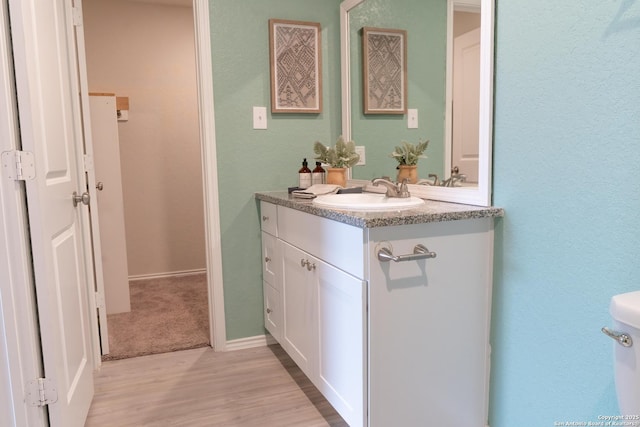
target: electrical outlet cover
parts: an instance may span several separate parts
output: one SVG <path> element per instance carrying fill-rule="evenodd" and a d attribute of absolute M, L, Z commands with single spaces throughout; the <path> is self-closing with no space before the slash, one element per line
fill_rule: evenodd
<path fill-rule="evenodd" d="M 253 129 L 267 129 L 267 114 L 266 107 L 261 107 L 253 106 Z"/>
<path fill-rule="evenodd" d="M 418 127 L 418 110 L 416 109 L 408 109 L 407 119 L 408 121 L 408 128 L 411 129 L 417 129 Z"/>

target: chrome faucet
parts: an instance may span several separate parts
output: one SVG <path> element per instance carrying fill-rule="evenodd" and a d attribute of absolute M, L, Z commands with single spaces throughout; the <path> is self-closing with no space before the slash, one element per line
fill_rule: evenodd
<path fill-rule="evenodd" d="M 410 197 L 407 185 L 408 179 L 405 178 L 401 183 L 395 183 L 390 180 L 386 178 L 376 178 L 371 181 L 373 186 L 377 186 L 381 184 L 386 187 L 386 197 L 402 198 L 406 198 Z"/>
<path fill-rule="evenodd" d="M 433 186 L 452 187 L 458 186 L 460 182 L 465 182 L 468 177 L 464 174 L 457 173 L 453 173 L 450 177 L 444 180 L 440 181 L 436 174 L 428 174 L 429 179 L 423 179 L 419 180 L 417 184 Z"/>
<path fill-rule="evenodd" d="M 452 187 L 456 186 L 456 183 L 461 182 L 465 182 L 467 177 L 464 174 L 454 173 L 447 179 L 443 181 L 442 181 L 440 185 L 446 187 Z"/>

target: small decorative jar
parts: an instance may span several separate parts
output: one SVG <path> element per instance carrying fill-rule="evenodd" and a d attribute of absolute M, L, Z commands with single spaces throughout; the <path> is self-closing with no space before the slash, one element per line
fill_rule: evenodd
<path fill-rule="evenodd" d="M 346 188 L 346 168 L 336 168 L 328 167 L 326 171 L 327 172 L 326 179 L 326 184 L 332 184 L 339 185 Z"/>
<path fill-rule="evenodd" d="M 408 183 L 412 184 L 416 184 L 418 181 L 417 169 L 417 165 L 399 165 L 398 167 L 397 182 L 402 182 L 406 178 L 408 179 Z"/>

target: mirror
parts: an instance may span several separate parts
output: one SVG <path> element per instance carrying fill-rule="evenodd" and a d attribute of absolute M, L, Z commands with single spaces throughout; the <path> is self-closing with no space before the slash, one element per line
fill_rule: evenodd
<path fill-rule="evenodd" d="M 493 22 L 494 0 L 345 0 L 341 4 L 342 122 L 343 135 L 366 148 L 366 165 L 353 167 L 352 178 L 357 181 L 385 175 L 395 178 L 395 162 L 388 154 L 404 140 L 413 143 L 428 139 L 427 159 L 421 159 L 418 165 L 419 179 L 427 179 L 429 174 L 436 174 L 441 181 L 450 177 L 452 166 L 458 166 L 461 173 L 470 170 L 462 161 L 452 143 L 460 135 L 465 134 L 467 155 L 461 157 L 477 164 L 477 181 L 473 179 L 476 172 L 468 173 L 468 182 L 459 187 L 446 187 L 426 185 L 410 185 L 411 194 L 424 198 L 485 206 L 491 205 L 491 179 L 493 80 Z M 361 27 L 407 29 L 408 37 L 408 109 L 418 109 L 418 129 L 408 129 L 407 115 L 364 115 L 362 104 L 362 50 Z M 458 126 L 463 122 L 451 106 L 456 93 L 453 88 L 454 37 L 478 24 L 467 24 L 463 30 L 454 30 L 454 23 L 463 21 L 457 17 L 475 18 L 480 11 L 479 45 L 475 50 L 475 67 L 479 69 L 478 85 L 470 90 L 466 84 L 464 93 L 479 101 L 471 102 L 466 116 L 478 119 L 463 132 Z"/>

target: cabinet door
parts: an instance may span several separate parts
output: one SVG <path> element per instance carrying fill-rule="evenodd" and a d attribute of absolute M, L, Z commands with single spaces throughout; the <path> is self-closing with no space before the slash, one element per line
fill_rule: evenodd
<path fill-rule="evenodd" d="M 318 260 L 314 260 L 316 267 L 313 272 L 318 292 L 317 306 L 318 320 L 318 375 L 315 383 L 322 393 L 350 426 L 363 426 L 364 414 L 365 367 L 365 295 L 366 283 L 330 265 Z"/>
<path fill-rule="evenodd" d="M 283 265 L 282 297 L 283 301 L 283 327 L 281 344 L 285 350 L 307 376 L 313 380 L 314 376 L 313 368 L 315 348 L 315 338 L 317 334 L 317 316 L 315 308 L 316 296 L 316 290 L 313 282 L 313 278 L 306 266 L 306 261 L 310 261 L 310 255 L 284 242 L 281 242 Z"/>

